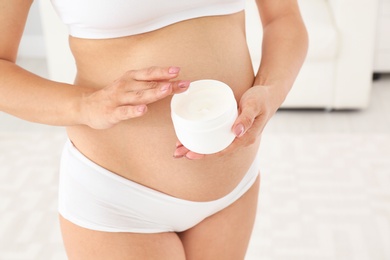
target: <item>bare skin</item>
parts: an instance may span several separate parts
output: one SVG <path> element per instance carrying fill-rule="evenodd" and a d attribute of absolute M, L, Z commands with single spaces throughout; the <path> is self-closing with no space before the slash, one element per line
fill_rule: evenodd
<path fill-rule="evenodd" d="M 238 100 L 246 90 L 252 86 L 254 79 L 253 69 L 245 42 L 243 23 L 244 15 L 242 12 L 236 15 L 195 19 L 169 26 L 158 31 L 128 38 L 111 40 L 102 40 L 92 45 L 86 40 L 71 38 L 70 42 L 78 68 L 78 74 L 75 85 L 87 85 L 100 89 L 121 77 L 129 68 L 134 70 L 144 68 L 153 64 L 160 67 L 168 67 L 172 63 L 181 68 L 175 80 L 192 80 L 211 78 L 223 81 L 232 87 Z M 147 105 L 147 112 L 141 117 L 131 119 L 104 130 L 96 130 L 86 126 L 76 126 L 68 127 L 68 133 L 75 146 L 89 158 L 104 167 L 124 177 L 174 196 L 189 200 L 204 201 L 216 199 L 225 195 L 235 187 L 246 172 L 257 150 L 257 144 L 223 156 L 210 156 L 200 161 L 180 160 L 173 158 L 177 139 L 175 135 L 170 117 L 169 97 Z M 102 62 L 95 63 L 94 58 L 99 48 L 107 51 L 98 57 Z M 214 34 L 225 26 L 229 33 Z M 217 51 L 221 46 L 227 46 L 225 51 Z M 225 24 L 232 24 L 228 28 Z M 91 60 L 95 65 L 91 66 Z M 230 73 L 230 70 L 238 73 Z"/>
<path fill-rule="evenodd" d="M 78 149 L 87 157 L 98 164 L 119 175 L 172 196 L 195 201 L 215 200 L 229 193 L 240 181 L 247 171 L 258 149 L 263 128 L 282 102 L 289 91 L 303 61 L 307 46 L 307 36 L 295 1 L 257 0 L 264 28 L 264 37 L 262 63 L 257 74 L 254 75 L 245 38 L 244 12 L 224 16 L 197 18 L 177 23 L 149 33 L 113 39 L 93 40 L 70 38 L 70 46 L 76 61 L 78 72 L 74 86 L 45 80 L 25 71 L 15 65 L 17 48 L 31 1 L 23 0 L 0 0 L 0 31 L 9 36 L 0 38 L 0 84 L 0 110 L 27 120 L 48 124 L 66 126 L 69 137 Z M 180 234 L 171 233 L 147 234 L 97 232 L 79 227 L 60 217 L 64 243 L 70 259 L 243 259 L 247 248 L 255 217 L 259 180 L 249 191 L 229 207 L 208 218 L 196 226 Z M 231 146 L 217 154 L 206 156 L 192 152 L 177 142 L 170 117 L 169 101 L 172 94 L 186 91 L 190 81 L 209 78 L 221 80 L 231 87 L 239 104 L 239 116 L 232 128 L 237 137 Z"/>
<path fill-rule="evenodd" d="M 205 220 L 196 226 L 182 233 L 135 234 L 125 233 L 107 233 L 88 230 L 75 225 L 61 217 L 60 218 L 63 236 L 69 259 L 74 260 L 82 260 L 86 259 L 101 260 L 136 260 L 140 259 L 151 260 L 158 259 L 165 260 L 196 260 L 200 259 L 209 260 L 221 259 L 232 260 L 244 259 L 255 219 L 259 186 L 259 179 L 253 186 L 244 196 L 230 206 Z"/>

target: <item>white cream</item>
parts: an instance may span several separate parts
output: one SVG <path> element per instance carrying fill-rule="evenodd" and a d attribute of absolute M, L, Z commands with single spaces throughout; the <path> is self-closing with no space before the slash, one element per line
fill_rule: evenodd
<path fill-rule="evenodd" d="M 184 119 L 195 121 L 203 121 L 213 119 L 223 114 L 226 110 L 230 108 L 230 97 L 229 93 L 222 88 L 215 88 L 205 85 L 207 88 L 197 87 L 192 83 L 188 91 L 181 95 L 176 108 L 178 108 L 176 111 L 177 114 Z"/>
<path fill-rule="evenodd" d="M 214 80 L 199 80 L 191 83 L 189 89 L 183 93 L 174 95 L 171 104 L 171 114 L 177 137 L 182 144 L 190 150 L 198 153 L 207 154 L 215 153 L 224 149 L 234 140 L 235 136 L 231 129 L 234 122 L 237 116 L 237 104 L 232 91 L 229 86 L 222 82 Z"/>

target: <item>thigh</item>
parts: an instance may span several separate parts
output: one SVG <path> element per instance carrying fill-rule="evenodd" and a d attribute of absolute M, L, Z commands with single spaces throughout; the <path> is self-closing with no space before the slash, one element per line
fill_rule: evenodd
<path fill-rule="evenodd" d="M 65 247 L 69 260 L 87 260 L 91 259 L 96 260 L 130 260 L 135 259 L 150 260 L 154 259 L 171 260 L 185 260 L 185 255 L 182 244 L 176 233 L 157 233 L 151 234 L 129 233 L 117 233 L 94 231 L 80 227 L 68 221 L 60 216 L 61 230 Z"/>
<path fill-rule="evenodd" d="M 255 183 L 241 198 L 225 209 L 206 219 L 196 226 L 178 235 L 182 241 L 186 254 L 187 260 L 217 260 L 221 259 L 226 260 L 235 260 L 244 259 L 251 235 L 256 215 L 260 179 L 260 175 Z"/>

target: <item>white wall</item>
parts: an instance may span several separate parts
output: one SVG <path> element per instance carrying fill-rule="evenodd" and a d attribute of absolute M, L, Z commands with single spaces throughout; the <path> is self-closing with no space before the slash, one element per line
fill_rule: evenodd
<path fill-rule="evenodd" d="M 38 1 L 34 1 L 32 5 L 30 13 L 26 24 L 25 31 L 20 44 L 19 51 L 19 57 L 43 58 L 45 57 L 45 49 L 41 21 L 38 5 L 39 3 Z"/>

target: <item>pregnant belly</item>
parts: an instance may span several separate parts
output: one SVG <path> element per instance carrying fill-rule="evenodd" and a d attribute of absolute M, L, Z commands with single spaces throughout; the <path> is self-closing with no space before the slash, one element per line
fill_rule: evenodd
<path fill-rule="evenodd" d="M 106 130 L 94 130 L 84 126 L 68 127 L 68 135 L 78 149 L 92 161 L 117 174 L 149 187 L 180 198 L 196 201 L 206 201 L 216 199 L 229 193 L 239 182 L 249 167 L 257 151 L 258 143 L 222 157 L 210 155 L 201 160 L 174 159 L 173 154 L 177 140 L 170 115 L 170 97 L 149 105 L 147 115 L 126 121 Z M 186 22 L 160 30 L 149 35 L 96 42 L 75 39 L 71 40 L 71 45 L 78 67 L 78 75 L 75 85 L 85 85 L 102 88 L 123 74 L 126 70 L 143 68 L 151 66 L 181 66 L 180 80 L 216 79 L 224 82 L 231 87 L 237 100 L 252 84 L 254 77 L 249 55 L 241 25 L 227 27 L 225 17 L 211 24 L 220 27 L 208 30 L 201 23 L 205 20 Z M 100 54 L 98 60 L 90 59 L 96 52 Z M 225 24 L 222 28 L 218 23 Z"/>

